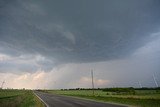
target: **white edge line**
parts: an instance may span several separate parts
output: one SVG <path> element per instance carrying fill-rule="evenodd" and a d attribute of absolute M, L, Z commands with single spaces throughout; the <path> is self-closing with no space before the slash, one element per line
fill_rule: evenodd
<path fill-rule="evenodd" d="M 49 107 L 49 105 L 43 100 L 33 91 L 34 94 L 47 106 L 45 107 Z"/>

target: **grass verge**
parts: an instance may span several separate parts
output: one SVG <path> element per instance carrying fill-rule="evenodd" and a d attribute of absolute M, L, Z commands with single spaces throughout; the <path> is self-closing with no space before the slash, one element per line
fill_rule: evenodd
<path fill-rule="evenodd" d="M 0 107 L 44 107 L 44 105 L 34 94 L 31 90 L 0 90 Z"/>

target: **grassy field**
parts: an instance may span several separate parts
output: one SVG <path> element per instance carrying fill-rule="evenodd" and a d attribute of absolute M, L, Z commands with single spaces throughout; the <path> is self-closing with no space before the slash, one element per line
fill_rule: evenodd
<path fill-rule="evenodd" d="M 44 104 L 34 95 L 33 91 L 29 90 L 0 90 L 0 107 L 44 107 Z"/>
<path fill-rule="evenodd" d="M 63 95 L 79 97 L 84 98 L 100 101 L 114 103 L 116 103 L 128 105 L 139 107 L 160 107 L 160 93 L 155 90 L 135 90 L 135 92 L 134 94 L 126 93 L 123 92 L 123 93 L 108 92 L 100 90 L 95 90 L 95 94 L 93 97 L 92 90 L 47 90 L 46 92 L 52 93 L 55 94 L 59 94 Z"/>

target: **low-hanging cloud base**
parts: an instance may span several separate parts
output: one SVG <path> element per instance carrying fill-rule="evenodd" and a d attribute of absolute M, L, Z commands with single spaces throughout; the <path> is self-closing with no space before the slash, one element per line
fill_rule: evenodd
<path fill-rule="evenodd" d="M 42 0 L 16 0 L 12 1 L 8 0 L 1 0 L 0 3 L 0 75 L 0 81 L 6 80 L 5 87 L 16 88 L 63 88 L 86 87 L 90 87 L 91 78 L 90 77 L 90 70 L 94 68 L 96 87 L 130 86 L 138 87 L 139 82 L 145 86 L 153 87 L 155 86 L 152 74 L 156 75 L 156 79 L 159 85 L 159 63 L 160 54 L 159 56 L 160 48 L 159 50 L 160 42 L 160 16 L 159 12 L 160 8 L 160 4 L 159 0 L 133 0 L 135 1 L 127 0 L 103 0 L 99 1 L 95 0 L 83 0 L 79 1 L 71 0 L 53 0 L 55 1 L 47 0 L 45 2 Z"/>

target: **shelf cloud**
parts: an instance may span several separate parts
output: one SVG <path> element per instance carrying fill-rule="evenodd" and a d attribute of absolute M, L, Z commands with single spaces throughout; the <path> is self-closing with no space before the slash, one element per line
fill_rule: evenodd
<path fill-rule="evenodd" d="M 157 64 L 159 56 L 158 52 L 160 51 L 158 47 L 159 45 L 160 33 L 160 16 L 159 12 L 160 8 L 160 4 L 159 0 L 133 0 L 103 0 L 99 1 L 95 0 L 79 0 L 81 1 L 69 0 L 30 0 L 1 0 L 0 3 L 0 73 L 12 73 L 16 74 L 31 73 L 36 73 L 40 69 L 47 73 L 54 71 L 52 70 L 66 65 L 75 64 L 79 65 L 84 64 L 107 62 L 104 66 L 109 62 L 126 60 L 135 62 L 131 59 L 136 59 L 138 64 L 140 58 L 143 64 L 149 62 L 150 66 L 154 64 L 153 72 L 158 70 L 158 66 Z M 97 81 L 103 80 L 105 82 L 110 80 L 99 77 Z M 79 79 L 86 77 L 84 74 L 83 77 L 79 77 Z M 138 69 L 144 68 L 146 66 L 142 66 Z M 142 70 L 141 72 L 146 72 Z M 133 68 L 134 66 L 129 67 Z"/>

